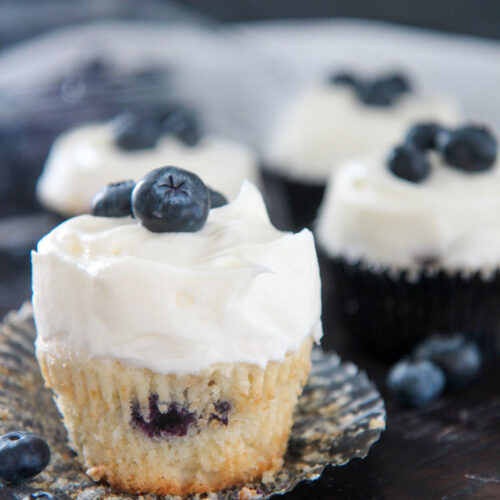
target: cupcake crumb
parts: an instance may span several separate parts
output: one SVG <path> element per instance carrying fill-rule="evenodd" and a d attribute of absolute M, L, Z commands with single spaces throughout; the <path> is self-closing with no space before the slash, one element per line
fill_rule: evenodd
<path fill-rule="evenodd" d="M 92 479 L 97 482 L 101 481 L 106 475 L 106 467 L 102 465 L 100 466 L 95 466 L 88 469 L 87 468 L 86 474 Z"/>

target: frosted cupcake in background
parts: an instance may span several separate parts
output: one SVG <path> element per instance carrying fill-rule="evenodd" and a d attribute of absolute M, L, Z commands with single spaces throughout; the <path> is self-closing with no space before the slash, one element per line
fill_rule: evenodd
<path fill-rule="evenodd" d="M 258 183 L 258 173 L 256 157 L 251 149 L 237 142 L 219 136 L 202 134 L 193 114 L 179 105 L 173 105 L 159 110 L 134 112 L 126 111 L 109 123 L 93 123 L 70 130 L 63 134 L 54 142 L 37 186 L 37 196 L 43 206 L 63 216 L 71 216 L 90 212 L 92 199 L 95 193 L 107 184 L 128 179 L 136 181 L 152 169 L 163 164 L 182 164 L 185 168 L 202 176 L 209 186 L 216 185 L 225 196 L 232 199 L 237 195 L 244 179 Z"/>
<path fill-rule="evenodd" d="M 294 230 L 311 225 L 316 216 L 330 173 L 346 161 L 367 154 L 383 151 L 397 142 L 408 127 L 418 121 L 437 121 L 447 124 L 454 124 L 459 116 L 455 103 L 441 96 L 427 96 L 414 92 L 411 84 L 405 76 L 396 73 L 379 76 L 373 79 L 363 78 L 350 73 L 337 73 L 327 80 L 305 90 L 290 106 L 278 122 L 275 133 L 271 138 L 264 160 L 263 177 L 271 214 L 280 227 Z"/>
<path fill-rule="evenodd" d="M 491 353 L 498 349 L 500 310 L 500 166 L 497 156 L 497 141 L 489 129 L 472 124 L 449 130 L 435 124 L 421 124 L 411 129 L 405 142 L 384 154 L 345 164 L 332 178 L 319 213 L 316 230 L 317 245 L 323 258 L 322 266 L 325 331 L 327 335 L 336 314 L 343 321 L 351 340 L 358 341 L 374 355 L 395 359 L 407 354 L 418 341 L 432 332 L 461 332 L 476 338 Z"/>
<path fill-rule="evenodd" d="M 213 209 L 212 194 L 198 176 L 172 166 L 151 171 L 136 185 L 118 183 L 101 192 L 93 208 L 103 216 L 84 215 L 65 221 L 40 241 L 33 255 L 33 303 L 37 329 L 36 353 L 46 382 L 53 390 L 72 443 L 88 475 L 127 492 L 183 495 L 219 489 L 261 477 L 264 472 L 280 469 L 292 423 L 292 414 L 309 372 L 311 345 L 322 337 L 319 269 L 312 234 L 307 230 L 294 234 L 280 232 L 271 225 L 260 192 L 247 181 L 234 201 Z"/>

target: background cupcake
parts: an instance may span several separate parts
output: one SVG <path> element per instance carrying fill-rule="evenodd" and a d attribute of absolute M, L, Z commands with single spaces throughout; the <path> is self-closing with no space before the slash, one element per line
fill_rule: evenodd
<path fill-rule="evenodd" d="M 476 337 L 491 350 L 496 350 L 498 321 L 500 242 L 498 235 L 498 221 L 500 177 L 496 140 L 486 128 L 467 126 L 449 131 L 435 125 L 416 126 L 408 135 L 407 141 L 387 155 L 346 164 L 331 181 L 320 212 L 316 233 L 318 245 L 324 257 L 324 291 L 325 309 L 339 315 L 344 322 L 352 339 L 361 341 L 370 351 L 387 358 L 395 358 L 407 353 L 419 339 L 434 331 L 459 331 Z M 327 324 L 333 319 L 325 317 Z"/>
<path fill-rule="evenodd" d="M 255 187 L 246 182 L 235 201 L 209 212 L 210 193 L 198 177 L 180 169 L 170 168 L 153 170 L 132 190 L 134 218 L 83 215 L 64 222 L 44 238 L 33 255 L 33 302 L 38 335 L 36 351 L 47 385 L 53 389 L 73 446 L 91 478 L 106 481 L 119 490 L 137 493 L 184 494 L 214 490 L 261 477 L 264 472 L 280 468 L 292 422 L 292 413 L 309 371 L 311 344 L 322 336 L 319 270 L 312 235 L 307 229 L 299 234 L 281 233 L 270 224 L 262 198 Z"/>
<path fill-rule="evenodd" d="M 265 159 L 263 174 L 271 212 L 282 226 L 288 229 L 297 229 L 311 224 L 315 217 L 330 173 L 347 160 L 377 151 L 383 151 L 397 142 L 406 129 L 415 122 L 436 120 L 453 124 L 459 116 L 456 107 L 448 98 L 427 96 L 416 93 L 407 77 L 396 73 L 385 74 L 372 79 L 362 78 L 351 73 L 337 73 L 325 81 L 304 91 L 292 104 L 279 122 L 269 144 Z"/>
<path fill-rule="evenodd" d="M 257 183 L 258 177 L 256 159 L 252 150 L 238 142 L 215 135 L 202 134 L 193 113 L 179 105 L 171 105 L 158 110 L 145 110 L 123 113 L 109 123 L 93 123 L 70 130 L 59 137 L 52 147 L 37 186 L 37 196 L 43 205 L 55 212 L 68 216 L 90 212 L 92 198 L 96 192 L 108 183 L 129 179 L 136 181 L 152 169 L 163 164 L 182 164 L 189 170 L 203 176 L 208 185 L 217 185 L 225 196 L 232 199 L 237 195 L 244 179 Z"/>

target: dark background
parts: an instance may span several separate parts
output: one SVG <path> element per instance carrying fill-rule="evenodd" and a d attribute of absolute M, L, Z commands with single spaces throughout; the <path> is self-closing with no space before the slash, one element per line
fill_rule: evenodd
<path fill-rule="evenodd" d="M 348 17 L 379 20 L 408 25 L 498 39 L 500 38 L 500 1 L 496 0 L 300 0 L 270 0 L 266 1 L 250 0 L 182 0 L 181 4 L 192 7 L 220 21 L 239 21 L 289 18 Z"/>
<path fill-rule="evenodd" d="M 180 0 L 175 4 L 198 14 L 203 14 L 206 18 L 224 22 L 235 22 L 274 19 L 336 18 L 355 18 L 379 20 L 404 25 L 471 35 L 493 39 L 500 39 L 500 0 Z M 13 43 L 30 37 L 58 26 L 83 22 L 98 18 L 117 18 L 127 19 L 136 18 L 171 21 L 177 14 L 174 9 L 166 12 L 165 7 L 175 3 L 158 0 L 59 0 L 0 0 L 0 49 Z"/>

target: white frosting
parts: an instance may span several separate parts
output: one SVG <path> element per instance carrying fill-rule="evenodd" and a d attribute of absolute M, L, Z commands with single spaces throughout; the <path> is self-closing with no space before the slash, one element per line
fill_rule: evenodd
<path fill-rule="evenodd" d="M 436 259 L 435 267 L 452 271 L 482 271 L 487 273 L 500 265 L 500 164 L 496 164 L 492 170 L 480 173 L 468 173 L 445 165 L 436 153 L 429 157 L 432 168 L 430 176 L 421 183 L 411 183 L 395 176 L 386 166 L 386 156 L 345 164 L 330 180 L 319 214 L 316 233 L 320 246 L 333 256 L 341 255 L 353 261 L 363 260 L 369 263 L 393 268 L 416 269 L 421 268 L 421 260 Z"/>
<path fill-rule="evenodd" d="M 115 145 L 112 124 L 90 124 L 64 133 L 54 143 L 37 186 L 37 197 L 47 207 L 66 216 L 89 212 L 94 195 L 109 183 L 125 180 L 138 180 L 154 168 L 169 165 L 180 166 L 199 175 L 207 185 L 221 192 L 232 200 L 237 194 L 244 179 L 257 182 L 258 173 L 255 155 L 252 151 L 240 144 L 217 136 L 206 136 L 194 147 L 187 146 L 173 136 L 165 135 L 161 137 L 155 148 L 132 151 L 123 150 Z"/>
<path fill-rule="evenodd" d="M 369 106 L 362 103 L 355 95 L 352 89 L 338 85 L 322 84 L 308 89 L 295 101 L 282 118 L 270 142 L 265 163 L 271 168 L 291 178 L 312 183 L 325 183 L 331 171 L 347 160 L 378 151 L 383 151 L 399 142 L 409 127 L 418 121 L 437 121 L 443 124 L 454 124 L 459 117 L 458 111 L 449 100 L 442 98 L 430 98 L 411 93 L 403 95 L 392 105 L 387 107 Z"/>
<path fill-rule="evenodd" d="M 68 352 L 86 359 L 93 357 L 119 361 L 133 367 L 145 367 L 157 372 L 181 374 L 195 373 L 216 363 L 245 362 L 265 367 L 268 361 L 281 361 L 286 353 L 297 350 L 303 340 L 312 334 L 317 341 L 321 336 L 320 278 L 312 234 L 306 229 L 297 234 L 280 232 L 270 224 L 261 195 L 253 185 L 245 183 L 240 194 L 232 203 L 211 211 L 205 227 L 197 233 L 151 233 L 132 218 L 107 218 L 82 215 L 64 222 L 41 240 L 32 256 L 33 270 L 33 303 L 38 335 L 37 349 L 46 349 L 55 354 Z"/>

